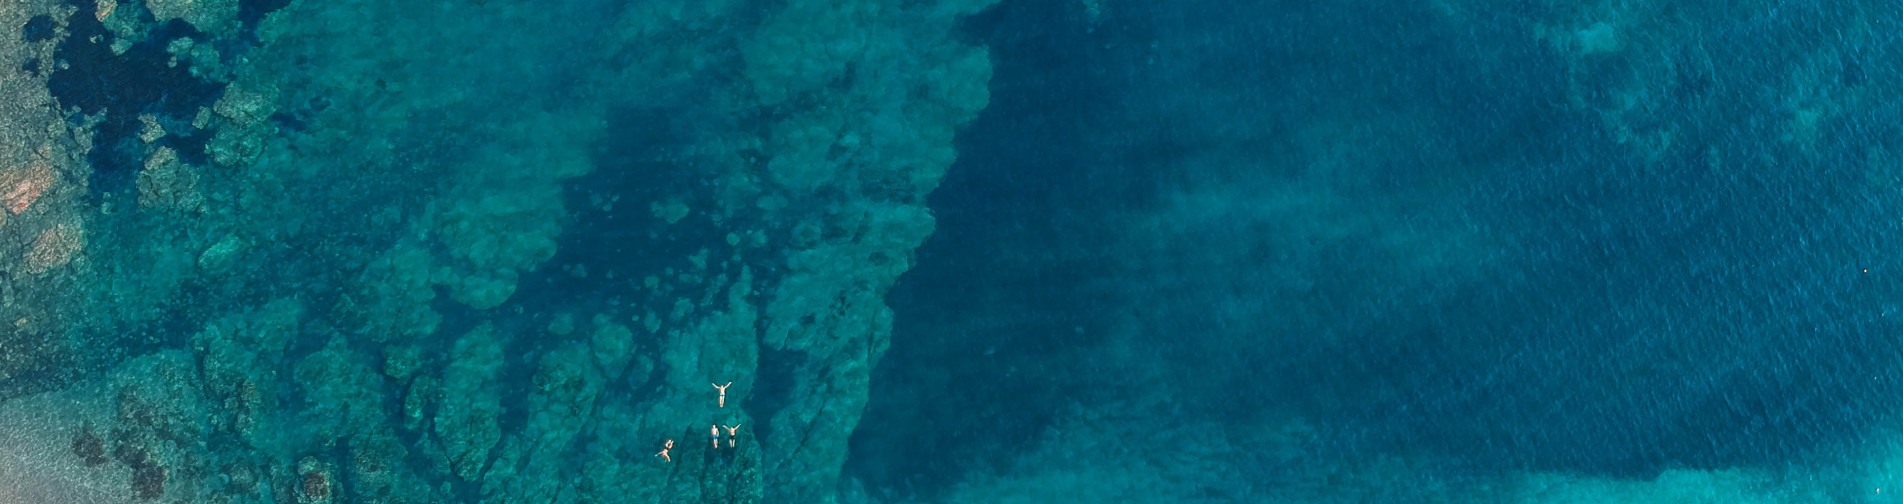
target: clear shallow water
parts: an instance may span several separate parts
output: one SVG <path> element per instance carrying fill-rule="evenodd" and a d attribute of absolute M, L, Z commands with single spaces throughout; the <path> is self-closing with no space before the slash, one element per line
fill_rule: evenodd
<path fill-rule="evenodd" d="M 0 115 L 0 447 L 0 497 L 85 502 L 1887 502 L 1899 367 L 1891 254 L 1899 195 L 1889 9 L 1884 5 L 1286 2 L 563 2 L 205 1 L 23 2 L 0 10 L 9 27 Z"/>

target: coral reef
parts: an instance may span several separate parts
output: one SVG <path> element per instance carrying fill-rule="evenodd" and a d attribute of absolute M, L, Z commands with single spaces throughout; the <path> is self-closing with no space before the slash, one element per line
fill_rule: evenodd
<path fill-rule="evenodd" d="M 953 22 L 989 3 L 797 2 L 759 13 L 741 2 L 489 2 L 101 0 L 79 7 L 36 1 L 0 8 L 0 21 L 33 26 L 0 52 L 5 147 L 0 147 L 0 270 L 0 320 L 0 401 L 48 390 L 111 406 L 111 412 L 75 416 L 76 434 L 56 436 L 71 465 L 113 480 L 116 498 L 160 502 L 747 502 L 824 500 L 835 486 L 892 319 L 881 298 L 934 227 L 922 201 L 955 159 L 952 134 L 986 104 L 987 54 L 954 38 Z M 667 459 L 652 456 L 669 438 L 681 441 Z"/>

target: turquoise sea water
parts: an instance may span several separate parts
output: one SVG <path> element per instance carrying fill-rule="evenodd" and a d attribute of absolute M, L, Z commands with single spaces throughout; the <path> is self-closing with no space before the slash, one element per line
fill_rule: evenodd
<path fill-rule="evenodd" d="M 1048 503 L 1850 503 L 1903 501 L 1903 288 L 1903 153 L 1900 9 L 1890 3 L 1442 1 L 803 0 L 14 0 L 0 7 L 0 503 L 376 503 Z"/>

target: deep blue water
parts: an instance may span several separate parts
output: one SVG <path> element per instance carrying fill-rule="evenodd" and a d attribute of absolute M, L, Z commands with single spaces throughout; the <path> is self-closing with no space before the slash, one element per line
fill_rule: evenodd
<path fill-rule="evenodd" d="M 1306 414 L 1319 426 L 1323 456 L 1347 463 L 1375 453 L 1412 453 L 1440 460 L 1451 478 L 1529 469 L 1646 480 L 1669 468 L 1779 468 L 1846 461 L 1894 419 L 1899 350 L 1887 250 L 1895 247 L 1897 194 L 1867 187 L 1868 152 L 1894 142 L 1894 106 L 1849 107 L 1800 149 L 1783 142 L 1778 97 L 1763 88 L 1806 57 L 1820 86 L 1858 93 L 1885 41 L 1815 40 L 1846 12 L 1786 5 L 1674 7 L 1696 33 L 1651 53 L 1587 58 L 1528 42 L 1528 21 L 1560 10 L 1512 2 L 1445 27 L 1427 7 L 1381 3 L 1176 2 L 1123 8 L 1088 32 L 1069 6 L 1007 3 L 968 24 L 998 60 L 992 104 L 961 138 L 961 163 L 932 200 L 943 224 L 893 298 L 903 318 L 879 395 L 902 398 L 874 404 L 854 462 L 877 479 L 929 489 L 956 482 L 969 467 L 995 467 L 1060 419 L 1068 402 L 1116 404 L 1102 389 L 1129 386 L 1084 349 L 1135 344 L 1143 365 L 1159 366 L 1180 412 L 1225 423 Z M 1340 100 L 1371 109 L 1365 121 L 1421 121 L 1421 138 L 1381 138 L 1351 147 L 1387 160 L 1320 177 L 1367 178 L 1340 211 L 1381 214 L 1333 244 L 1283 235 L 1261 215 L 1233 212 L 1182 225 L 1181 242 L 1132 244 L 1126 216 L 1164 210 L 1171 193 L 1237 184 L 1255 189 L 1306 184 L 1318 161 L 1297 138 L 1308 113 Z M 1458 279 L 1397 264 L 1381 233 L 1446 225 L 1487 242 Z M 1621 79 L 1638 79 L 1652 93 L 1642 128 L 1671 129 L 1671 144 L 1647 155 L 1615 137 L 1592 107 L 1568 106 L 1579 93 L 1611 93 Z M 1261 270 L 1312 267 L 1300 288 Z M 1658 74 L 1627 75 L 1646 58 L 1682 64 Z M 1142 334 L 1128 342 L 1107 341 L 1117 330 Z M 1239 303 L 1243 314 L 1219 314 L 1211 307 Z"/>

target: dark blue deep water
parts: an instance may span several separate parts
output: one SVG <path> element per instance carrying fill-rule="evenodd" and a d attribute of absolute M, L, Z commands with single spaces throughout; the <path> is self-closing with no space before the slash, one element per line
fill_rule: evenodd
<path fill-rule="evenodd" d="M 869 423 L 915 427 L 861 429 L 855 449 L 867 474 L 929 489 L 960 479 L 953 467 L 996 468 L 998 455 L 1037 440 L 1076 401 L 1115 404 L 1102 389 L 1135 386 L 1084 349 L 1127 344 L 1166 382 L 1173 414 L 1221 424 L 1303 414 L 1316 424 L 1318 455 L 1346 464 L 1378 452 L 1430 457 L 1452 479 L 1530 470 L 1645 481 L 1666 470 L 1831 466 L 1860 455 L 1895 421 L 1899 350 L 1895 290 L 1890 286 L 1898 194 L 1869 187 L 1870 153 L 1896 141 L 1895 107 L 1872 103 L 1819 126 L 1808 146 L 1793 145 L 1779 92 L 1763 88 L 1795 64 L 1815 65 L 1817 85 L 1860 94 L 1886 43 L 1819 38 L 1842 12 L 1770 4 L 1681 21 L 1698 32 L 1653 53 L 1586 57 L 1527 41 L 1527 20 L 1559 11 L 1518 3 L 1465 19 L 1459 30 L 1432 28 L 1432 9 L 1371 2 L 1237 6 L 1221 1 L 1132 6 L 1092 29 L 1049 21 L 1080 16 L 1065 6 L 1008 3 L 967 23 L 998 60 L 992 104 L 961 138 L 961 162 L 931 201 L 943 216 L 940 233 L 919 252 L 926 259 L 893 293 L 901 323 L 892 358 L 881 395 L 905 397 L 867 415 Z M 1130 243 L 1129 214 L 1168 212 L 1174 193 L 1234 185 L 1229 205 L 1269 205 L 1295 191 L 1341 191 L 1328 183 L 1353 185 L 1337 212 L 1367 212 L 1361 229 L 1277 233 L 1311 224 L 1262 221 L 1316 217 L 1243 209 L 1212 210 L 1194 222 L 1172 222 L 1168 243 Z M 1403 128 L 1426 137 L 1386 137 L 1394 126 L 1351 124 L 1377 132 L 1348 147 L 1303 145 L 1317 108 L 1358 108 L 1356 122 L 1419 121 Z M 1395 233 L 1433 242 L 1438 231 L 1483 240 L 1456 276 L 1395 261 L 1427 243 L 1393 243 Z M 1596 100 L 1644 86 L 1648 109 L 1612 125 Z M 1378 160 L 1343 173 L 1317 174 L 1316 149 L 1362 150 Z M 1618 128 L 1666 130 L 1670 145 L 1644 146 L 1619 136 Z M 1266 479 L 1277 469 L 1237 461 L 1236 473 Z M 951 453 L 964 463 L 919 459 L 911 453 Z M 1262 272 L 1285 267 L 1313 268 L 1293 275 Z M 916 408 L 935 413 L 922 422 L 906 418 Z M 889 443 L 915 447 L 894 456 Z"/>

